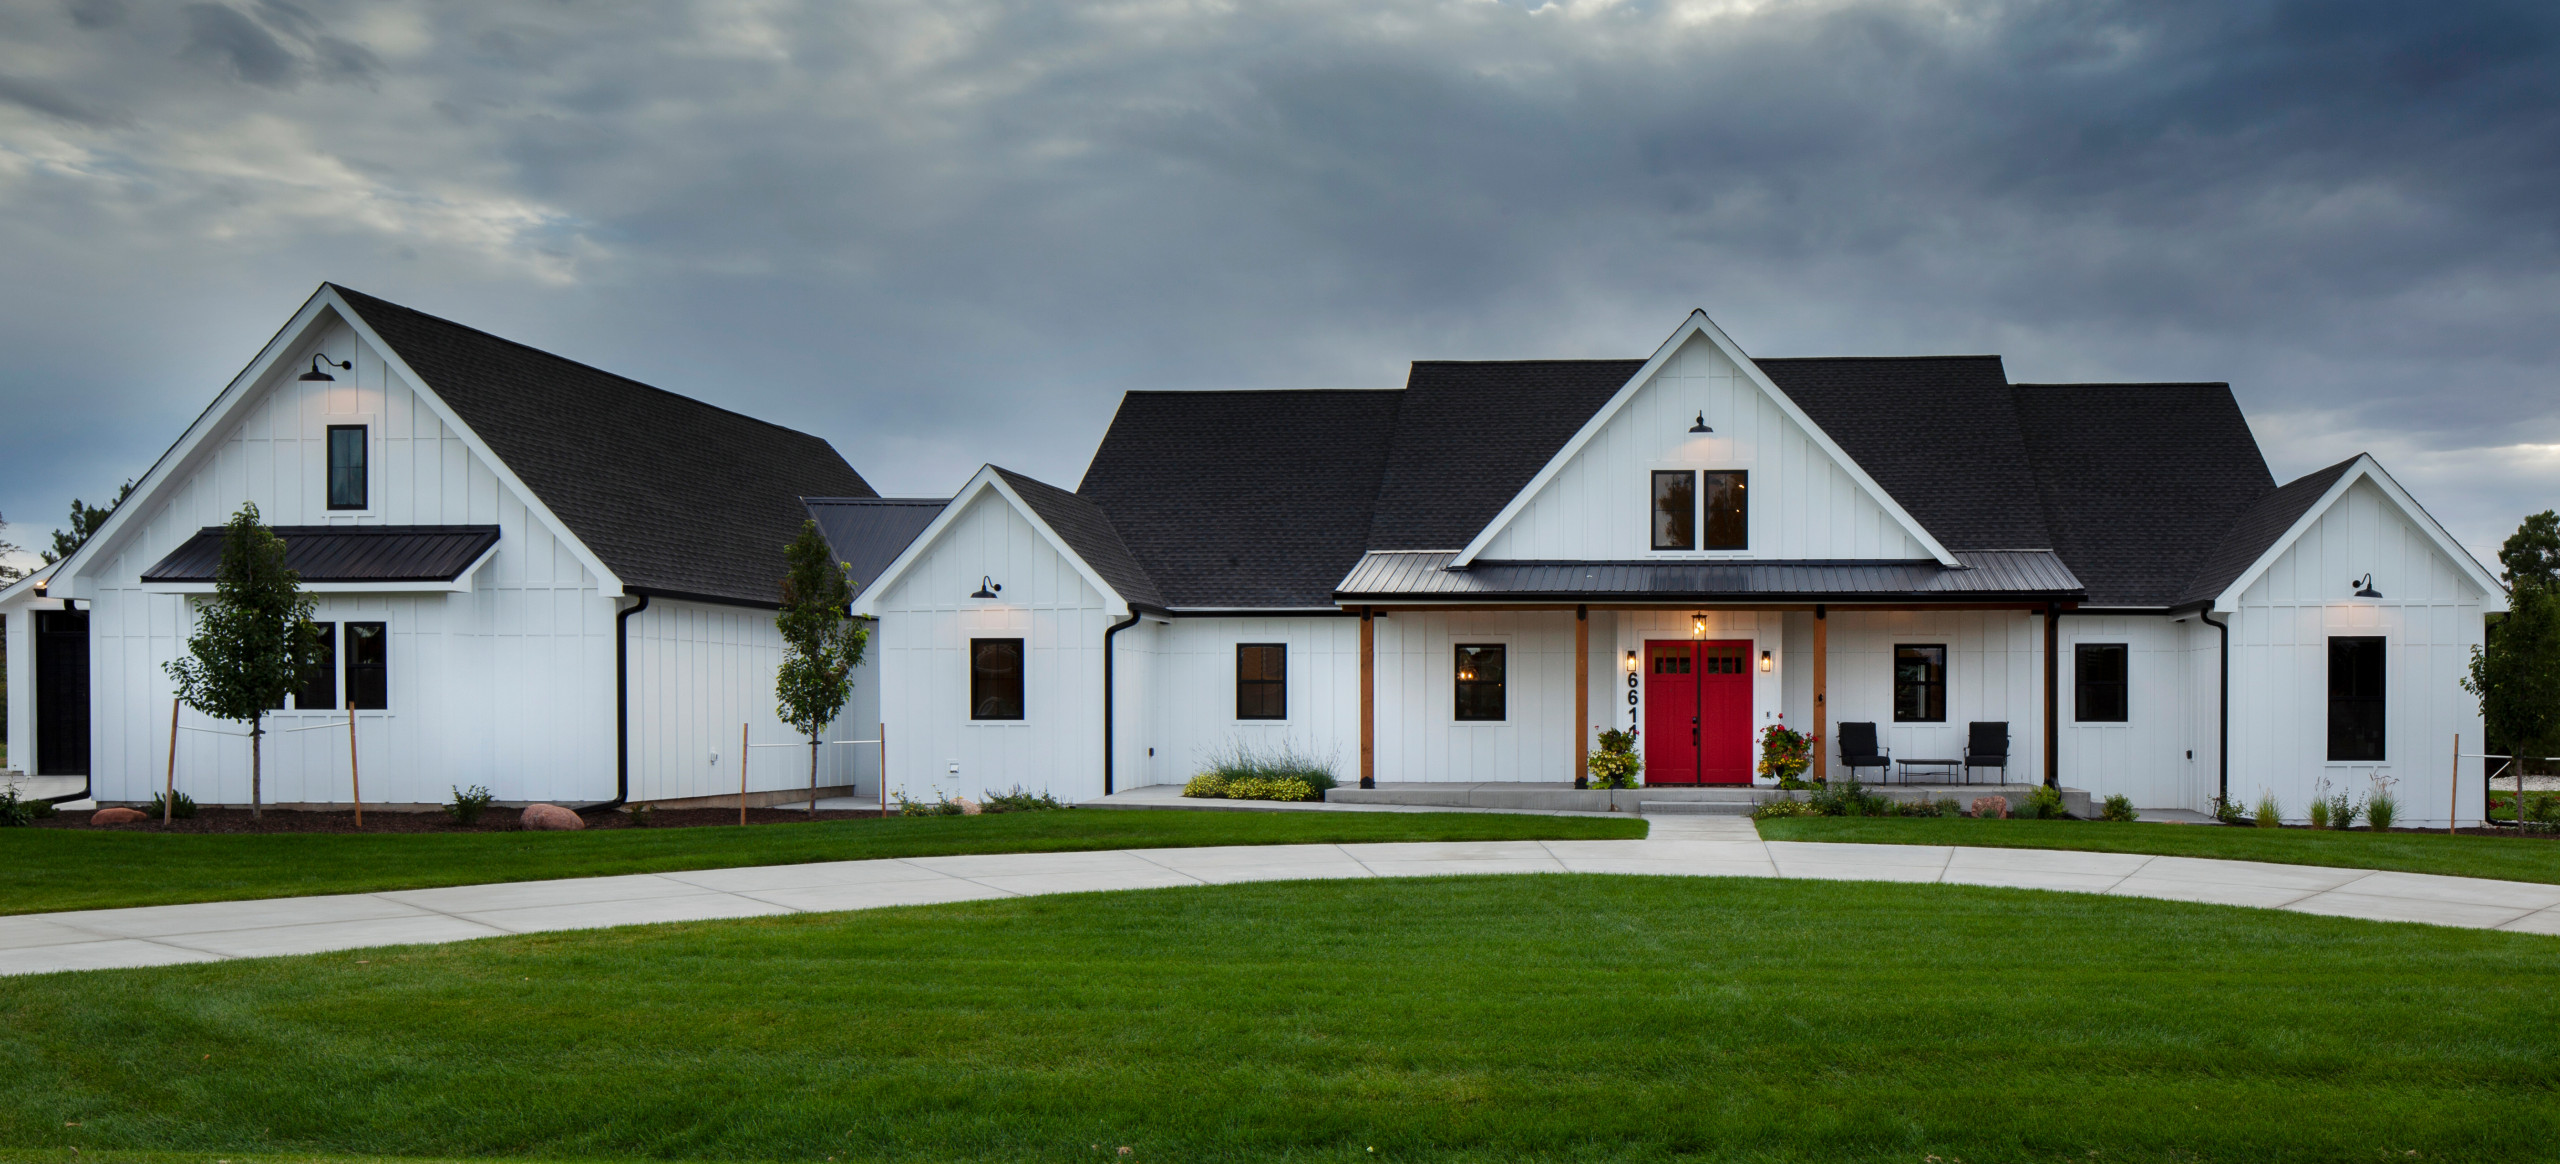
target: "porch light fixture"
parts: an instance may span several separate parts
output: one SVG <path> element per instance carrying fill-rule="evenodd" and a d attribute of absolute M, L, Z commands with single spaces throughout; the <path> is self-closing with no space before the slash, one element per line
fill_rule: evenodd
<path fill-rule="evenodd" d="M 1693 639 L 1702 639 L 1707 630 L 1708 619 L 1705 613 L 1693 613 L 1692 620 Z"/>
<path fill-rule="evenodd" d="M 2356 586 L 2354 596 L 2360 598 L 2380 599 L 2384 596 L 2373 587 L 2372 576 L 2369 572 L 2361 578 L 2352 582 L 2351 585 Z"/>
<path fill-rule="evenodd" d="M 301 382 L 334 382 L 335 377 L 321 369 L 325 366 L 337 367 L 342 370 L 352 370 L 352 361 L 340 362 L 328 360 L 324 353 L 315 353 L 312 358 L 312 369 L 298 376 L 297 380 Z"/>
<path fill-rule="evenodd" d="M 1638 661 L 1637 652 L 1631 649 L 1625 652 L 1624 659 L 1625 670 L 1631 675 L 1638 671 Z"/>
<path fill-rule="evenodd" d="M 1702 409 L 1697 415 L 1696 420 L 1688 431 L 1692 434 L 1699 434 L 1712 433 L 1714 430 L 1704 422 Z"/>
<path fill-rule="evenodd" d="M 982 575 L 982 586 L 969 596 L 976 599 L 993 599 L 999 597 L 1002 585 L 993 583 L 990 576 Z"/>
<path fill-rule="evenodd" d="M 1764 649 L 1760 653 L 1759 668 L 1762 673 L 1771 673 L 1774 667 L 1772 651 Z"/>

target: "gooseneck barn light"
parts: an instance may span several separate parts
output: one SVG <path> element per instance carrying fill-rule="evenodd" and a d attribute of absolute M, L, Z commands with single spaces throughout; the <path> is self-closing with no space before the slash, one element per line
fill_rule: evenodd
<path fill-rule="evenodd" d="M 325 366 L 348 370 L 352 369 L 352 361 L 342 362 L 328 360 L 325 354 L 315 353 L 312 358 L 312 369 L 296 377 L 299 382 L 334 382 L 335 377 L 321 368 Z"/>
<path fill-rule="evenodd" d="M 993 599 L 999 597 L 1001 585 L 992 582 L 991 576 L 982 575 L 982 586 L 977 590 L 969 596 L 976 599 Z"/>
<path fill-rule="evenodd" d="M 2385 597 L 2373 587 L 2372 574 L 2369 572 L 2361 578 L 2349 583 L 2357 588 L 2354 593 L 2354 597 L 2377 599 Z"/>

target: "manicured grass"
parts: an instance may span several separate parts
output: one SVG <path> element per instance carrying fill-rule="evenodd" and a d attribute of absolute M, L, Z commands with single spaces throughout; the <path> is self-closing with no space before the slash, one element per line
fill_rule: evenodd
<path fill-rule="evenodd" d="M 1075 809 L 966 817 L 922 817 L 725 827 L 549 833 L 179 835 L 70 830 L 0 829 L 0 914 L 431 887 L 481 883 L 825 861 L 970 853 L 1340 842 L 1635 838 L 1646 832 L 1641 820 L 1527 815 L 1142 811 Z"/>
<path fill-rule="evenodd" d="M 2560 993 L 2550 989 L 2555 939 L 2165 902 L 1955 886 L 1560 875 L 1199 887 L 585 932 L 302 958 L 0 980 L 0 1143 L 39 1160 L 115 1160 L 114 1149 L 195 1153 L 196 1162 L 243 1152 L 647 1159 L 1121 1161 L 1314 1160 L 2133 1160 L 2515 1159 L 2549 1153 Z"/>
<path fill-rule="evenodd" d="M 2533 838 L 2461 836 L 2411 832 L 2329 831 L 2175 824 L 1954 818 L 1804 817 L 1758 821 L 1759 834 L 1767 840 L 2065 849 L 2172 855 L 2455 875 L 2560 884 L 2560 841 Z"/>

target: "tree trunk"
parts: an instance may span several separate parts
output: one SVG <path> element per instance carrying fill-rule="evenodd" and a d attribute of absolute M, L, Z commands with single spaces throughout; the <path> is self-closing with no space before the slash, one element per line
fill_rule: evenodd
<path fill-rule="evenodd" d="M 810 788 L 809 811 L 814 822 L 818 801 L 818 767 L 820 742 L 817 735 L 813 733 L 810 738 Z"/>
<path fill-rule="evenodd" d="M 253 729 L 251 734 L 253 755 L 252 780 L 252 813 L 253 823 L 262 820 L 262 799 L 261 794 L 263 717 L 253 720 Z"/>

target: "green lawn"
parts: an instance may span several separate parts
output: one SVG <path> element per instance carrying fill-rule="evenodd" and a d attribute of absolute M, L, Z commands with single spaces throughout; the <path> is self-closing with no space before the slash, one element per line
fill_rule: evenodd
<path fill-rule="evenodd" d="M 1646 833 L 1640 819 L 1449 813 L 1428 814 L 1067 810 L 964 817 L 920 817 L 723 827 L 435 834 L 158 834 L 104 830 L 0 829 L 0 914 L 447 886 L 452 885 L 807 862 L 970 853 L 1338 842 L 1633 838 Z"/>
<path fill-rule="evenodd" d="M 1870 1160 L 2478 1160 L 2549 1155 L 2560 1022 L 2553 938 L 2142 900 L 1954 886 L 1559 875 L 1198 887 L 596 931 L 265 961 L 0 979 L 0 1143 L 30 1159 L 112 1161 L 130 1149 L 208 1164 L 247 1151 L 489 1158 L 1090 1161 L 1171 1161 Z"/>
<path fill-rule="evenodd" d="M 2175 824 L 1952 818 L 1805 817 L 1764 820 L 1757 827 L 1765 840 L 1974 846 L 2082 850 L 2205 857 L 2307 865 L 2368 868 L 2560 884 L 2560 841 L 2531 838 L 2478 837 L 2406 832 L 2326 831 Z"/>

